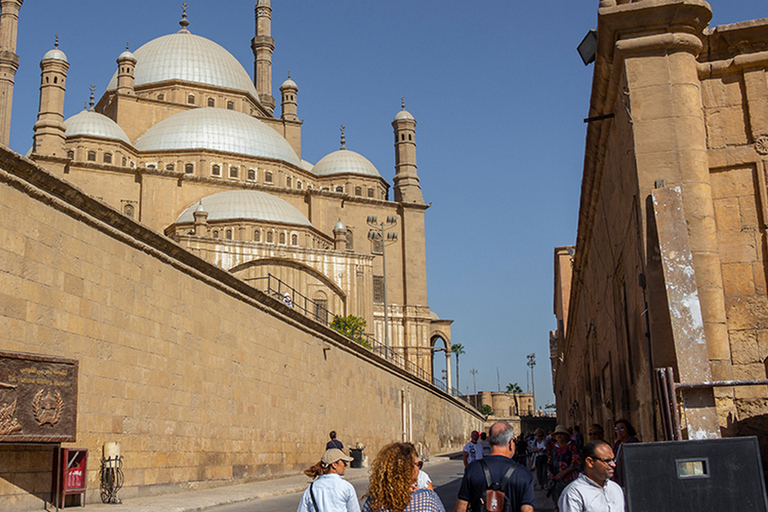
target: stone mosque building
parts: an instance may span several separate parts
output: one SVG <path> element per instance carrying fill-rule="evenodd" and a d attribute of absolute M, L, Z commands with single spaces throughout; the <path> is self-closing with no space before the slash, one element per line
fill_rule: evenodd
<path fill-rule="evenodd" d="M 225 48 L 191 32 L 185 9 L 178 31 L 157 38 L 132 51 L 127 49 L 117 56 L 117 68 L 100 99 L 69 119 L 63 117 L 68 61 L 58 44 L 41 58 L 40 106 L 30 158 L 47 169 L 150 228 L 164 233 L 194 254 L 271 293 L 280 295 L 308 314 L 326 323 L 335 315 L 360 317 L 366 321 L 366 333 L 384 345 L 389 337 L 393 353 L 431 375 L 434 342 L 450 357 L 450 325 L 429 311 L 427 299 L 424 223 L 427 206 L 422 196 L 416 161 L 416 120 L 404 107 L 393 118 L 396 175 L 393 189 L 366 157 L 346 148 L 342 126 L 340 147 L 313 164 L 301 158 L 302 124 L 299 115 L 299 87 L 290 77 L 281 84 L 279 118 L 272 89 L 271 59 L 275 43 L 270 34 L 272 8 L 269 0 L 258 0 L 256 8 L 256 31 L 251 43 L 255 60 L 255 80 Z"/>

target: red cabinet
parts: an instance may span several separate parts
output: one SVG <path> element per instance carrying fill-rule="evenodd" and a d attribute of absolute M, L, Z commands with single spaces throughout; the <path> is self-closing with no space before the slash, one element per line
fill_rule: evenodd
<path fill-rule="evenodd" d="M 58 508 L 64 508 L 66 503 L 66 496 L 71 495 L 80 495 L 80 505 L 85 507 L 86 479 L 88 449 L 78 449 L 57 447 L 54 451 L 53 486 L 52 495 L 52 504 Z"/>

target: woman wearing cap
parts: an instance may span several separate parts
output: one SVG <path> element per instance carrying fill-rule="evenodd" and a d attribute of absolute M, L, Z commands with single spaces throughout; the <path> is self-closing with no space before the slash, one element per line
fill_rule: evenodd
<path fill-rule="evenodd" d="M 549 476 L 553 484 L 551 488 L 551 493 L 555 506 L 555 510 L 558 510 L 558 501 L 560 496 L 567 485 L 578 477 L 581 462 L 578 448 L 575 443 L 571 440 L 571 436 L 565 426 L 561 425 L 557 425 L 553 435 L 556 441 L 551 450 L 548 463 Z"/>
<path fill-rule="evenodd" d="M 347 462 L 351 462 L 353 458 L 346 455 L 338 448 L 326 450 L 319 462 L 303 472 L 311 478 L 315 479 L 306 490 L 300 502 L 297 512 L 360 512 L 359 502 L 353 486 L 342 478 L 345 473 Z"/>
<path fill-rule="evenodd" d="M 415 487 L 419 470 L 418 460 L 415 447 L 410 443 L 394 443 L 384 447 L 378 454 L 372 464 L 368 490 L 366 494 L 367 499 L 362 508 L 362 512 L 446 512 L 438 495 L 431 489 L 419 489 Z"/>

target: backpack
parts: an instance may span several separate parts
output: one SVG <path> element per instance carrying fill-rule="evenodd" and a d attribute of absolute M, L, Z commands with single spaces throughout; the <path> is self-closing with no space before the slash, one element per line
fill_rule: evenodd
<path fill-rule="evenodd" d="M 500 484 L 496 482 L 492 482 L 492 478 L 489 469 L 485 460 L 481 458 L 480 462 L 485 476 L 486 484 L 485 494 L 480 503 L 485 505 L 484 509 L 489 512 L 504 512 L 510 510 L 510 504 L 506 497 L 504 490 L 507 486 L 511 476 L 517 467 L 518 464 L 512 461 L 512 464 L 503 477 Z"/>

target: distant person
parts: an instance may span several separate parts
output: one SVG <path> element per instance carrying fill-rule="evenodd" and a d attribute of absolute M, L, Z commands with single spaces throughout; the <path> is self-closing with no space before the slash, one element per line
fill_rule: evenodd
<path fill-rule="evenodd" d="M 558 501 L 563 491 L 567 485 L 578 477 L 581 462 L 579 452 L 568 431 L 563 425 L 558 425 L 553 434 L 556 442 L 551 448 L 547 465 L 549 477 L 552 483 L 550 488 L 553 501 L 557 510 Z"/>
<path fill-rule="evenodd" d="M 637 443 L 641 441 L 636 437 L 637 433 L 635 429 L 629 421 L 625 419 L 620 419 L 615 422 L 614 430 L 616 437 L 616 441 L 613 448 L 616 458 L 616 470 L 612 479 L 621 486 L 624 487 L 623 449 L 623 445 L 629 443 Z"/>
<path fill-rule="evenodd" d="M 487 435 L 484 431 L 480 433 L 480 438 L 479 443 L 480 443 L 482 447 L 483 457 L 490 455 L 490 446 L 487 440 Z"/>
<path fill-rule="evenodd" d="M 528 443 L 521 433 L 514 441 L 515 445 L 515 452 L 513 458 L 517 463 L 522 465 L 527 466 L 528 447 Z"/>
<path fill-rule="evenodd" d="M 572 428 L 573 432 L 571 436 L 571 440 L 575 443 L 579 451 L 583 450 L 584 444 L 584 437 L 580 429 L 580 425 L 574 425 Z"/>
<path fill-rule="evenodd" d="M 304 471 L 306 475 L 314 480 L 304 493 L 298 507 L 297 512 L 361 512 L 357 496 L 352 484 L 343 479 L 347 463 L 354 460 L 336 448 L 326 450 L 319 462 Z"/>
<path fill-rule="evenodd" d="M 336 431 L 331 431 L 329 434 L 330 440 L 326 444 L 326 450 L 334 448 L 338 449 L 344 452 L 344 446 L 340 441 L 336 439 L 337 434 Z"/>
<path fill-rule="evenodd" d="M 470 441 L 464 445 L 462 452 L 463 463 L 466 468 L 470 463 L 483 458 L 482 446 L 479 442 L 479 431 L 472 431 Z"/>
<path fill-rule="evenodd" d="M 418 466 L 419 470 L 415 487 L 418 489 L 428 489 L 433 490 L 433 487 L 431 479 L 427 473 L 423 471 L 423 461 L 418 459 Z"/>
<path fill-rule="evenodd" d="M 609 444 L 601 439 L 586 444 L 582 452 L 583 472 L 578 478 L 566 486 L 558 502 L 560 512 L 624 512 L 625 506 L 625 501 L 622 489 L 618 484 L 611 480 L 616 466 L 614 459 L 614 453 Z"/>
<path fill-rule="evenodd" d="M 486 458 L 481 459 L 469 465 L 464 472 L 454 512 L 466 512 L 471 504 L 472 512 L 484 512 L 486 507 L 481 500 L 485 499 L 487 486 L 485 467 L 490 472 L 491 482 L 501 485 L 506 478 L 507 482 L 500 490 L 504 493 L 505 506 L 503 510 L 510 512 L 533 512 L 535 496 L 533 477 L 529 470 L 523 466 L 518 464 L 511 458 L 514 452 L 514 429 L 508 422 L 497 422 L 491 428 L 489 434 L 489 441 L 491 448 L 491 454 Z"/>
<path fill-rule="evenodd" d="M 366 500 L 362 508 L 362 512 L 445 512 L 444 506 L 437 494 L 433 490 L 414 488 L 416 483 L 419 470 L 417 453 L 415 447 L 410 443 L 393 443 L 382 448 L 372 463 Z M 327 512 L 321 508 L 319 512 Z"/>
<path fill-rule="evenodd" d="M 536 472 L 538 483 L 541 490 L 548 486 L 547 471 L 548 449 L 548 444 L 544 432 L 540 427 L 535 432 L 535 439 L 533 440 L 532 457 L 532 465 Z"/>
<path fill-rule="evenodd" d="M 604 429 L 602 425 L 595 423 L 590 426 L 588 432 L 589 439 L 588 440 L 589 442 L 599 440 L 604 440 Z"/>

